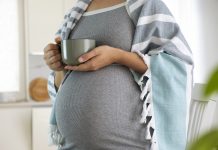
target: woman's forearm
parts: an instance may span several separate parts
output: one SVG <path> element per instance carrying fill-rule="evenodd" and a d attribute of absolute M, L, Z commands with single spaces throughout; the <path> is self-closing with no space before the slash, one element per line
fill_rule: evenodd
<path fill-rule="evenodd" d="M 69 70 L 80 71 L 94 71 L 104 67 L 113 63 L 116 63 L 124 65 L 139 73 L 145 73 L 147 69 L 147 65 L 146 64 L 141 57 L 137 53 L 131 52 L 126 51 L 121 49 L 112 47 L 107 45 L 105 45 L 97 47 L 91 51 L 84 54 L 77 59 L 82 63 L 76 66 L 65 66 L 65 69 Z"/>
<path fill-rule="evenodd" d="M 147 65 L 145 64 L 143 60 L 137 53 L 125 51 L 120 49 L 116 52 L 118 52 L 116 62 L 117 63 L 124 65 L 130 68 L 139 73 L 145 73 L 147 69 Z"/>

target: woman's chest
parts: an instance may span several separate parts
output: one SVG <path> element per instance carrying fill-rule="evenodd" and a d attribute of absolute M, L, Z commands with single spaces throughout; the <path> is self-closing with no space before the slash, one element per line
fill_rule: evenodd
<path fill-rule="evenodd" d="M 110 10 L 104 9 L 100 9 L 100 11 L 93 11 L 85 13 L 78 22 L 71 33 L 70 36 L 71 39 L 87 38 L 94 39 L 96 40 L 96 44 L 97 46 L 104 45 L 108 45 L 114 47 L 120 48 L 124 50 L 130 51 L 133 37 L 135 29 L 134 25 L 127 12 L 125 6 Z"/>

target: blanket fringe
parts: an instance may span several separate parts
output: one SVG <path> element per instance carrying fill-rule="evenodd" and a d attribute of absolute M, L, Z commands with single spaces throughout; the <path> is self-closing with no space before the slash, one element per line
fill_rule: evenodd
<path fill-rule="evenodd" d="M 157 144 L 156 133 L 153 134 L 153 138 L 151 139 L 151 147 L 150 150 L 159 150 L 159 148 L 158 148 L 158 143 Z M 155 131 L 154 131 L 155 132 Z"/>
<path fill-rule="evenodd" d="M 147 124 L 146 131 L 145 140 L 149 140 L 151 143 L 151 145 L 150 150 L 158 150 L 158 146 L 156 136 L 155 124 L 153 108 L 152 97 L 152 86 L 151 79 L 150 60 L 149 56 L 144 58 L 148 65 L 148 69 L 145 74 L 139 81 L 140 88 L 142 92 L 140 96 L 140 99 L 144 101 L 143 104 L 143 110 L 142 110 L 140 123 L 144 123 Z M 147 80 L 146 84 L 144 86 L 143 83 Z"/>
<path fill-rule="evenodd" d="M 58 127 L 56 126 L 58 125 L 49 125 L 49 134 L 48 132 L 49 136 L 49 146 L 54 145 L 60 146 L 62 144 L 63 140 L 63 138 L 59 131 Z"/>
<path fill-rule="evenodd" d="M 149 78 L 145 86 L 144 85 L 144 89 L 140 89 L 142 90 L 142 92 L 140 96 L 140 97 L 142 101 L 145 96 L 146 96 L 147 92 L 150 92 L 150 84 L 151 86 L 150 81 Z M 142 86 L 141 88 L 143 88 Z"/>
<path fill-rule="evenodd" d="M 145 139 L 151 141 L 151 145 L 150 150 L 158 150 L 158 146 L 156 136 L 155 123 L 153 110 L 152 95 L 151 86 L 150 77 L 146 84 L 143 90 L 145 90 L 141 93 L 144 95 L 141 95 L 141 100 L 144 100 L 142 113 L 141 116 L 142 116 L 140 122 L 140 123 L 144 123 L 147 124 L 146 131 Z M 145 93 L 147 94 L 144 94 Z"/>

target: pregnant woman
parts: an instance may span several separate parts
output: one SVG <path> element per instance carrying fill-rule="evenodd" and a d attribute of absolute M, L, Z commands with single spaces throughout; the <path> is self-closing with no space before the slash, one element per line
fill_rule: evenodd
<path fill-rule="evenodd" d="M 138 7 L 146 2 L 135 0 L 134 4 L 130 1 L 128 4 L 132 6 L 127 9 L 127 1 L 121 0 L 82 0 L 83 3 L 87 3 L 87 8 L 72 30 L 70 30 L 69 35 L 66 39 L 92 39 L 96 40 L 96 48 L 84 54 L 78 58 L 80 64 L 77 66 L 67 66 L 62 63 L 60 51 L 57 44 L 61 42 L 61 37 L 55 38 L 56 44 L 48 44 L 44 49 L 44 58 L 49 68 L 53 70 L 54 83 L 57 94 L 54 112 L 55 112 L 57 126 L 62 138 L 59 144 L 59 150 L 151 150 L 151 142 L 144 139 L 150 131 L 149 136 L 153 136 L 154 128 L 151 128 L 152 124 L 149 124 L 149 131 L 146 123 L 140 124 L 141 115 L 145 106 L 150 107 L 149 104 L 143 106 L 143 102 L 140 98 L 141 92 L 140 88 L 134 79 L 134 77 L 130 70 L 131 69 L 140 75 L 145 73 L 149 68 L 145 61 L 139 53 L 131 51 L 134 38 L 134 34 L 136 34 L 136 25 L 130 17 L 129 11 L 132 11 L 133 16 L 139 16 Z M 143 36 L 153 34 L 156 36 L 172 36 L 176 33 L 168 34 L 172 31 L 174 32 L 176 28 L 168 30 L 164 30 L 164 34 L 158 32 L 158 28 L 150 28 L 155 25 L 153 24 L 145 31 L 142 27 Z M 148 15 L 156 11 L 148 9 L 156 9 L 153 5 L 154 1 L 148 0 L 147 8 L 144 13 Z M 143 49 L 145 51 L 159 47 L 160 41 L 152 39 L 153 43 Z M 163 12 L 158 7 L 156 13 L 163 13 L 165 10 L 168 15 L 170 15 L 164 7 Z M 75 11 L 82 12 L 79 4 Z M 159 20 L 166 19 L 165 16 Z M 145 120 L 150 118 L 148 115 Z M 142 38 L 138 38 L 140 41 Z"/>
<path fill-rule="evenodd" d="M 145 125 L 140 123 L 140 116 L 143 104 L 139 97 L 140 95 L 140 90 L 131 73 L 128 66 L 141 73 L 146 72 L 146 65 L 140 57 L 135 53 L 130 52 L 134 31 L 134 26 L 126 10 L 124 0 L 94 0 L 70 34 L 70 39 L 79 39 L 87 38 L 96 40 L 96 48 L 80 57 L 81 62 L 86 62 L 76 67 L 67 66 L 65 67 L 61 64 L 61 57 L 57 45 L 49 45 L 45 48 L 48 56 L 51 53 L 56 53 L 57 55 L 47 63 L 55 70 L 61 72 L 56 72 L 56 86 L 59 87 L 60 80 L 62 80 L 61 76 L 63 69 L 69 70 L 73 70 L 65 80 L 61 89 L 57 97 L 56 112 L 57 123 L 60 131 L 66 141 L 62 145 L 61 150 L 119 150 L 143 150 L 147 144 L 144 139 L 145 133 Z M 59 38 L 55 40 L 59 43 Z"/>

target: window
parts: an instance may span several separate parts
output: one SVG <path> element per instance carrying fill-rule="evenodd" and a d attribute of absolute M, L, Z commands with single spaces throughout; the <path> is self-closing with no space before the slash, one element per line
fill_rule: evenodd
<path fill-rule="evenodd" d="M 0 46 L 0 66 L 1 70 L 0 75 L 0 102 L 9 101 L 15 101 L 20 100 L 25 98 L 25 86 L 24 82 L 25 74 L 24 67 L 25 69 L 24 60 L 24 44 L 23 13 L 23 1 L 21 0 L 0 0 L 0 36 L 1 45 Z"/>

